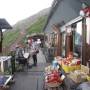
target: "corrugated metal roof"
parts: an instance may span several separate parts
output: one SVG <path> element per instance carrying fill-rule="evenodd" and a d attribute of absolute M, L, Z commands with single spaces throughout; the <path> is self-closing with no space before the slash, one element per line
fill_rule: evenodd
<path fill-rule="evenodd" d="M 4 19 L 0 19 L 0 29 L 12 29 L 11 25 Z"/>

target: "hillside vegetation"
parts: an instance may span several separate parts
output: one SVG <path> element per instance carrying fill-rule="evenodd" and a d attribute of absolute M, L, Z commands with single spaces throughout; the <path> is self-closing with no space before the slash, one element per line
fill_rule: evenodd
<path fill-rule="evenodd" d="M 47 19 L 48 13 L 49 15 L 50 8 L 45 8 L 47 9 L 42 10 L 36 14 L 25 19 L 18 22 L 14 25 L 12 30 L 8 30 L 4 32 L 3 37 L 3 53 L 7 53 L 8 52 L 13 48 L 15 48 L 16 44 L 20 42 L 23 43 L 25 43 L 25 39 L 26 35 L 30 35 L 34 33 L 41 33 L 43 30 L 43 28 Z M 23 33 L 25 34 L 22 34 Z"/>
<path fill-rule="evenodd" d="M 10 30 L 10 31 L 5 32 L 3 38 L 3 47 L 8 47 L 17 40 L 18 37 L 20 33 L 19 30 L 13 30 L 15 31 Z"/>
<path fill-rule="evenodd" d="M 37 33 L 41 33 L 44 27 L 45 23 L 47 19 L 47 16 L 43 16 L 39 18 L 38 19 L 38 20 L 27 29 L 27 34 Z"/>
<path fill-rule="evenodd" d="M 4 48 L 6 49 L 2 52 L 6 51 L 5 52 L 11 49 L 8 49 L 12 47 L 10 46 L 14 47 L 18 39 L 19 39 L 21 40 L 18 41 L 21 42 L 19 41 L 24 41 L 26 35 L 29 34 L 29 35 L 33 33 L 41 33 L 45 24 L 47 17 L 47 15 L 45 15 L 40 17 L 39 17 L 36 22 L 29 26 L 30 27 L 26 29 L 25 32 L 26 33 L 23 37 L 21 36 L 21 32 L 20 34 L 21 30 L 18 28 L 15 30 L 10 30 L 4 33 L 3 45 L 3 49 Z M 20 39 L 20 37 L 21 37 L 23 38 Z"/>

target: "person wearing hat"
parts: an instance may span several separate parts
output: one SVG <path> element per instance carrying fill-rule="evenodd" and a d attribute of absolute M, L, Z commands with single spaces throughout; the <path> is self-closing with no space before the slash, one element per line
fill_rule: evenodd
<path fill-rule="evenodd" d="M 20 46 L 22 45 L 17 45 L 16 50 L 15 56 L 15 60 L 20 64 L 25 65 L 27 63 L 27 59 L 24 58 L 24 49 Z"/>

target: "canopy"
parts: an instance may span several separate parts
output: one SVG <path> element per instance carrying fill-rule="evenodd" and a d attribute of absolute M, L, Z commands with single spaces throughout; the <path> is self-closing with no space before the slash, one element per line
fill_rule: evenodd
<path fill-rule="evenodd" d="M 0 29 L 12 29 L 11 25 L 4 19 L 0 19 Z"/>

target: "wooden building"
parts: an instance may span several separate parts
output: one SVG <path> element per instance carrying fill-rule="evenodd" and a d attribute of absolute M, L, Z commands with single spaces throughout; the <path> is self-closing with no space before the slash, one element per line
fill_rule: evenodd
<path fill-rule="evenodd" d="M 72 52 L 74 57 L 76 57 L 81 58 L 82 64 L 86 65 L 89 59 L 90 59 L 90 54 L 89 56 L 90 50 L 90 14 L 89 16 L 90 12 L 90 0 L 54 0 L 54 2 L 53 2 L 50 14 L 49 14 L 47 22 L 44 28 L 44 32 L 48 35 L 50 39 L 54 39 L 53 40 L 49 40 L 49 42 L 55 47 L 54 51 L 55 50 L 54 56 L 60 56 L 67 57 L 68 53 L 71 52 Z M 88 16 L 80 16 L 81 13 L 83 15 L 84 14 Z M 79 12 L 82 10 L 84 12 Z M 53 44 L 54 42 L 54 46 Z"/>
<path fill-rule="evenodd" d="M 2 47 L 3 35 L 2 29 L 12 29 L 12 28 L 8 22 L 4 19 L 0 19 L 0 54 L 2 51 Z"/>

